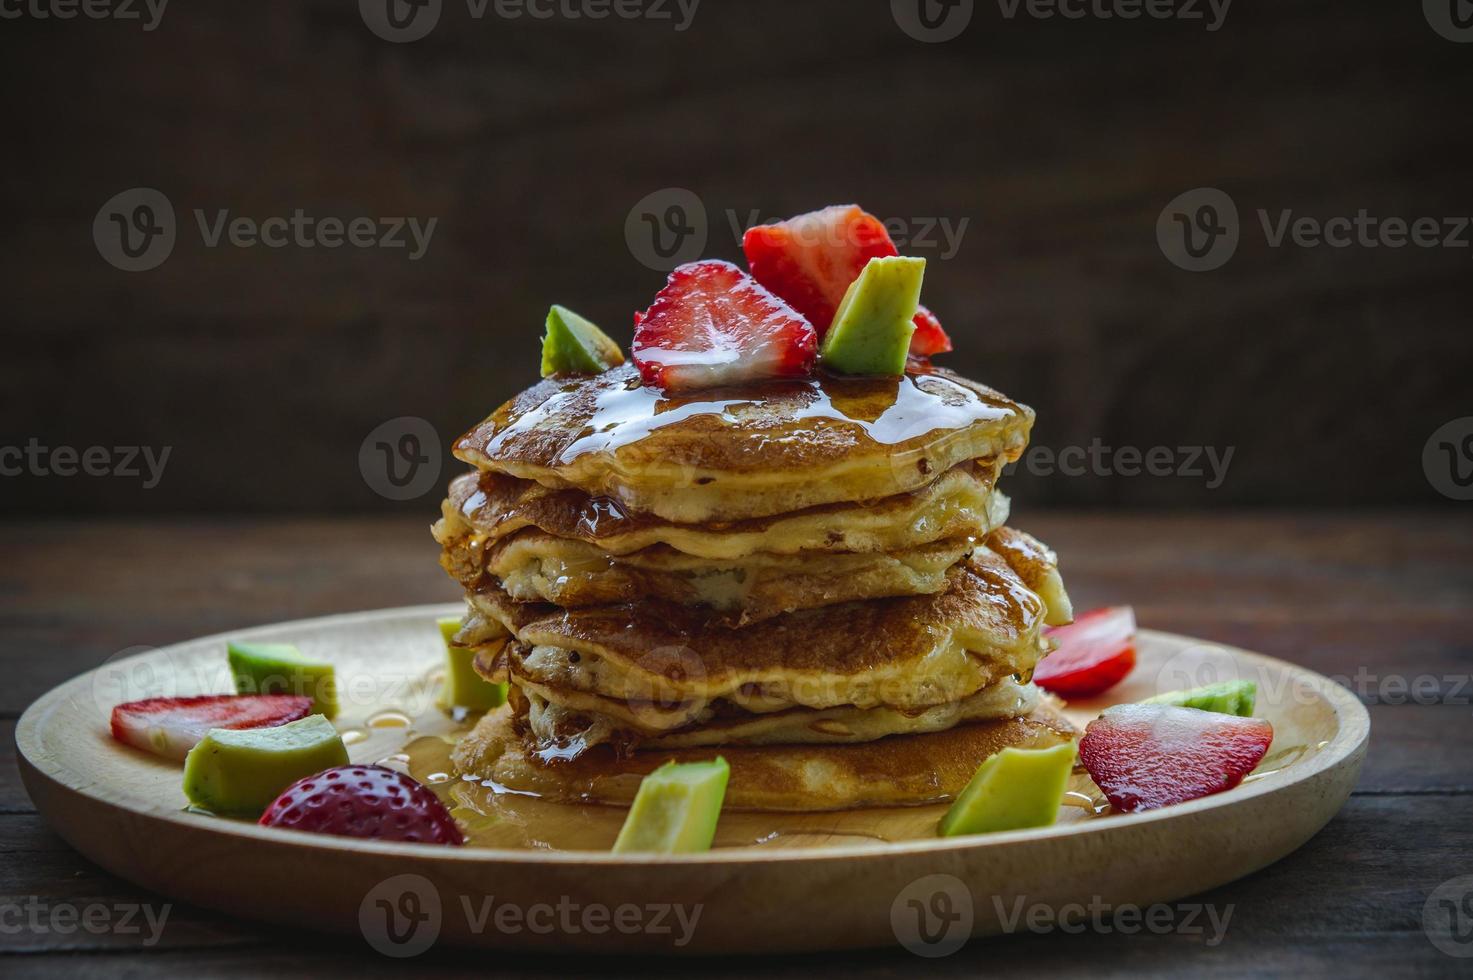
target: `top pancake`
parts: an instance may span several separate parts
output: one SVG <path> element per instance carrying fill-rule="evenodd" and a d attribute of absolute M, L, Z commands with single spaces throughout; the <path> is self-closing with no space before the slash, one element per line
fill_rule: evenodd
<path fill-rule="evenodd" d="M 1034 412 L 985 386 L 940 369 L 898 378 L 844 378 L 827 375 L 670 395 L 642 385 L 632 364 L 591 377 L 548 379 L 518 395 L 455 443 L 455 456 L 479 468 L 617 499 L 628 509 L 686 523 L 739 520 L 839 502 L 868 500 L 916 490 L 956 465 L 974 459 L 1016 459 L 1026 446 Z"/>

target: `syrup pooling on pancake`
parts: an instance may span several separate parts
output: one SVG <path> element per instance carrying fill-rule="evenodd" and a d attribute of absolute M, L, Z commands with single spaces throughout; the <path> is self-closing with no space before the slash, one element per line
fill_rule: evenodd
<path fill-rule="evenodd" d="M 895 378 L 845 378 L 825 376 L 675 397 L 641 386 L 628 365 L 594 377 L 546 380 L 507 404 L 456 443 L 456 456 L 478 468 L 503 472 L 552 487 L 578 487 L 590 495 L 613 497 L 627 510 L 648 512 L 683 524 L 777 515 L 827 503 L 875 499 L 924 487 L 939 473 L 973 459 L 1015 459 L 1025 447 L 1033 412 L 994 391 L 941 370 Z"/>
<path fill-rule="evenodd" d="M 722 388 L 692 396 L 670 396 L 639 384 L 630 367 L 598 375 L 591 387 L 586 380 L 559 384 L 521 411 L 518 399 L 510 413 L 504 408 L 487 421 L 491 427 L 482 444 L 480 427 L 460 443 L 491 461 L 520 458 L 529 451 L 544 465 L 569 463 L 589 452 L 616 453 L 661 430 L 706 415 L 733 429 L 784 429 L 808 432 L 833 423 L 851 430 L 847 438 L 857 443 L 862 438 L 885 447 L 895 446 L 942 429 L 959 429 L 979 423 L 1003 421 L 1021 410 L 1000 395 L 941 371 L 893 378 L 848 378 L 825 375 L 794 381 L 773 382 L 759 392 L 722 397 Z M 559 433 L 551 442 L 545 438 L 551 428 Z"/>

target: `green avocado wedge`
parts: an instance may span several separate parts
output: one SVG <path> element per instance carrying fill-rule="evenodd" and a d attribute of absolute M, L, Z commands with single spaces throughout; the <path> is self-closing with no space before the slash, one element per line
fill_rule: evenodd
<path fill-rule="evenodd" d="M 212 729 L 187 755 L 183 777 L 183 791 L 192 804 L 223 815 L 256 815 L 266 808 L 281 792 L 298 779 L 350 762 L 344 743 L 333 725 L 323 715 L 313 715 L 281 726 L 238 730 Z"/>
<path fill-rule="evenodd" d="M 292 644 L 228 643 L 227 656 L 238 694 L 289 694 L 312 697 L 314 702 L 312 710 L 331 719 L 337 715 L 339 708 L 335 672 L 331 664 L 306 657 Z"/>
<path fill-rule="evenodd" d="M 447 710 L 462 708 L 474 711 L 487 711 L 504 703 L 506 696 L 506 684 L 489 682 L 477 673 L 473 665 L 476 652 L 471 648 L 456 646 L 451 640 L 462 624 L 458 616 L 437 620 L 446 653 L 446 675 L 440 699 L 441 706 Z"/>
<path fill-rule="evenodd" d="M 668 762 L 644 778 L 612 850 L 616 853 L 642 853 L 665 854 L 696 853 L 710 850 L 729 778 L 729 764 L 718 756 L 714 761 L 682 764 Z"/>
<path fill-rule="evenodd" d="M 922 258 L 891 256 L 871 259 L 858 277 L 849 287 L 821 344 L 819 361 L 831 371 L 849 375 L 904 375 L 911 338 L 914 331 L 926 263 Z"/>
<path fill-rule="evenodd" d="M 1146 699 L 1140 703 L 1185 707 L 1243 717 L 1251 717 L 1256 704 L 1256 683 L 1248 680 L 1232 680 L 1215 683 L 1192 689 L 1168 692 Z"/>
<path fill-rule="evenodd" d="M 564 307 L 554 304 L 548 313 L 542 350 L 541 377 L 548 377 L 563 374 L 597 374 L 624 363 L 624 356 L 619 346 L 592 322 Z"/>
<path fill-rule="evenodd" d="M 938 836 L 944 837 L 1050 826 L 1055 822 L 1074 763 L 1076 750 L 1072 742 L 1041 749 L 1005 748 L 984 761 L 938 825 Z"/>

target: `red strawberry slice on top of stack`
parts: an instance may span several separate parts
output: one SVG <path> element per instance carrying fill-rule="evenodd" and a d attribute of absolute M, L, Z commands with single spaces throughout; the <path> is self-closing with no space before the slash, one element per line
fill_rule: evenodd
<path fill-rule="evenodd" d="M 754 278 L 809 319 L 821 339 L 829 328 L 845 293 L 871 259 L 899 254 L 882 221 L 855 205 L 840 205 L 805 214 L 775 224 L 755 226 L 746 231 L 742 245 Z M 923 307 L 916 319 L 917 328 L 911 342 L 911 354 L 921 358 L 952 350 L 951 342 L 935 315 Z"/>
<path fill-rule="evenodd" d="M 682 265 L 672 272 L 666 284 L 647 311 L 635 315 L 636 328 L 632 348 L 633 358 L 645 383 L 668 390 L 691 390 L 766 378 L 802 377 L 811 373 L 817 354 L 818 336 L 808 320 L 733 264 L 715 259 Z"/>

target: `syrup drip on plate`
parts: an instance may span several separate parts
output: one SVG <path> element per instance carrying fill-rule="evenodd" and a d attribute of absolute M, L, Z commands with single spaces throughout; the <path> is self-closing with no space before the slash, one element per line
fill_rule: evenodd
<path fill-rule="evenodd" d="M 456 718 L 434 706 L 429 699 L 415 699 L 419 710 L 392 704 L 381 705 L 372 717 L 397 716 L 405 721 L 386 727 L 373 726 L 364 718 L 345 730 L 362 734 L 349 747 L 354 762 L 380 761 L 407 773 L 427 786 L 446 803 L 472 846 L 519 849 L 608 851 L 622 826 L 627 811 L 622 806 L 559 803 L 485 779 L 458 775 L 449 759 L 454 743 L 473 727 L 479 716 Z M 949 806 L 941 803 L 917 806 L 809 813 L 722 811 L 713 847 L 789 848 L 875 845 L 897 841 L 934 839 L 938 822 Z M 1081 767 L 1071 777 L 1057 821 L 1061 825 L 1096 819 L 1118 819 L 1106 800 Z M 1315 752 L 1319 745 L 1289 746 L 1270 754 L 1245 782 L 1269 778 Z M 415 690 L 422 690 L 437 672 L 429 672 Z"/>

